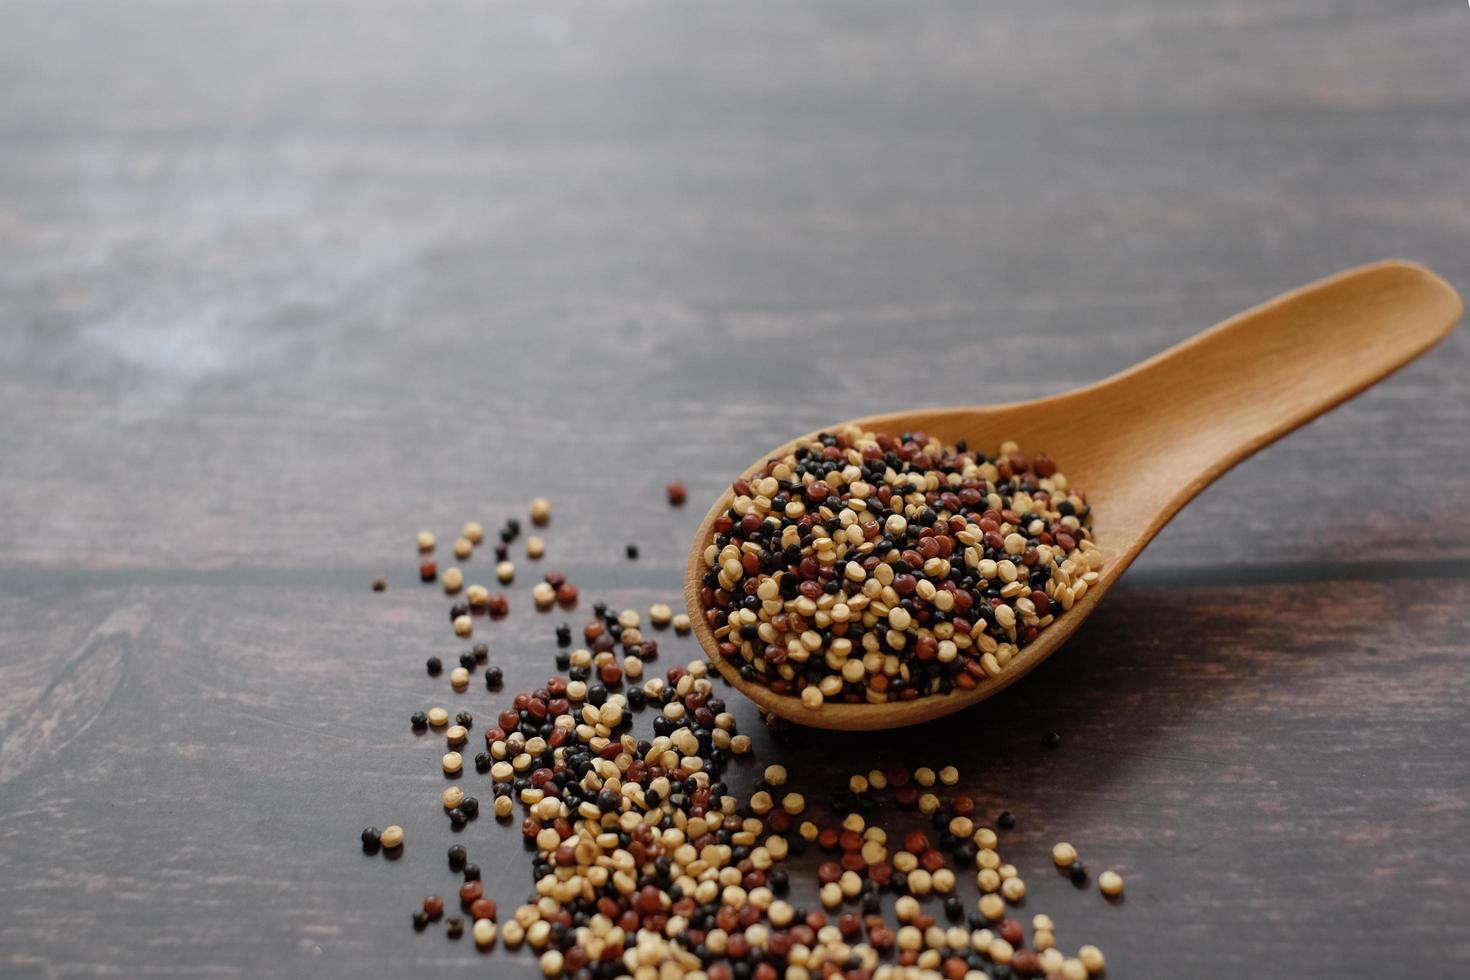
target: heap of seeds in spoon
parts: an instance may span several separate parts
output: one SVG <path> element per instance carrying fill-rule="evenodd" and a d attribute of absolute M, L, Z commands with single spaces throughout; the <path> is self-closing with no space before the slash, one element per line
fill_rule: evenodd
<path fill-rule="evenodd" d="M 1010 441 L 992 458 L 961 443 L 949 446 L 916 432 L 893 437 L 850 426 L 806 440 L 785 456 L 770 459 L 756 474 L 734 481 L 731 506 L 713 522 L 714 539 L 705 550 L 701 602 L 723 657 L 739 666 L 742 676 L 818 709 L 825 701 L 884 703 L 967 689 L 1004 672 L 1013 658 L 1095 583 L 1103 560 L 1091 537 L 1089 504 L 1045 454 L 1028 458 Z"/>

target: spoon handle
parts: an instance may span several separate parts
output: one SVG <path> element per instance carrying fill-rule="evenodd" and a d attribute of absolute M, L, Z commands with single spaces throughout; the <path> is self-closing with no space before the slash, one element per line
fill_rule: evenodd
<path fill-rule="evenodd" d="M 1247 311 L 1117 375 L 1063 397 L 1078 399 L 1077 410 L 1108 412 L 1127 433 L 1127 459 L 1098 460 L 1108 484 L 1110 507 L 1121 504 L 1122 530 L 1151 533 L 1211 481 L 1258 450 L 1379 381 L 1444 338 L 1459 321 L 1463 308 L 1456 291 L 1427 268 L 1403 261 L 1387 261 L 1343 272 L 1296 290 Z"/>

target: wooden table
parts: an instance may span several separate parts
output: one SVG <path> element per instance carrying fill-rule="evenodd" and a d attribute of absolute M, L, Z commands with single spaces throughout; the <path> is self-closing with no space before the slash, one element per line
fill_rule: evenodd
<path fill-rule="evenodd" d="M 381 2 L 288 4 L 15 0 L 0 33 L 0 975 L 17 977 L 530 975 L 531 961 L 411 932 L 407 916 L 424 893 L 451 889 L 436 740 L 413 737 L 408 714 L 434 703 L 496 711 L 481 684 L 458 698 L 421 666 L 427 654 L 457 655 L 441 594 L 416 582 L 413 532 L 518 516 L 538 493 L 557 506 L 542 566 L 524 562 L 510 619 L 482 631 L 513 687 L 545 680 L 560 616 L 530 612 L 532 568 L 561 568 L 592 598 L 638 607 L 676 599 L 688 534 L 731 471 L 790 434 L 869 410 L 1036 396 L 1106 375 L 1264 297 L 1348 265 L 1401 254 L 1469 286 L 1470 13 L 1451 0 L 977 5 Z M 879 738 L 804 737 L 783 751 L 758 738 L 818 798 L 853 765 L 959 762 L 967 789 L 1019 816 L 1005 850 L 1031 883 L 1024 913 L 1050 912 L 1065 946 L 1099 943 L 1115 976 L 1461 976 L 1470 970 L 1470 700 L 1467 335 L 1463 331 L 1400 375 L 1237 469 L 1179 516 L 1067 650 L 996 701 L 934 726 Z M 518 835 L 484 817 L 462 835 L 504 908 L 530 885 Z M 1127 900 L 1115 907 L 1050 872 L 1046 849 L 1059 838 L 1127 876 Z M 410 833 L 400 862 L 363 856 L 357 831 L 396 821 Z M 676 477 L 690 485 L 691 505 L 671 514 L 661 488 Z M 692 643 L 664 637 L 662 665 L 695 655 Z"/>

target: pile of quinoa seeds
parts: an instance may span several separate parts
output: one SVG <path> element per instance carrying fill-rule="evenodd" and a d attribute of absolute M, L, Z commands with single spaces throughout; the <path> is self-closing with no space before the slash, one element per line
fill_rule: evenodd
<path fill-rule="evenodd" d="M 543 684 L 510 694 L 487 639 L 468 640 L 511 612 L 511 596 L 480 587 L 462 599 L 467 580 L 457 567 L 438 572 L 433 534 L 419 535 L 420 577 L 448 594 L 452 635 L 467 644 L 445 692 L 455 707 L 417 705 L 410 718 L 411 737 L 431 741 L 445 787 L 402 822 L 443 843 L 455 895 L 431 886 L 411 906 L 412 927 L 499 957 L 527 949 L 546 977 L 723 980 L 1046 977 L 1079 980 L 1104 972 L 1104 955 L 1093 945 L 1062 946 L 1061 931 L 1047 914 L 1022 915 L 1027 885 L 1001 853 L 1003 835 L 1016 821 L 1008 811 L 990 821 L 953 766 L 873 768 L 809 786 L 780 764 L 752 765 L 753 738 L 740 732 L 704 659 L 658 671 L 658 633 L 688 634 L 690 621 L 658 602 L 644 615 L 595 603 L 575 649 L 571 624 L 558 624 L 546 647 L 556 669 Z M 910 473 L 956 471 L 961 502 L 888 493 L 878 516 L 900 513 L 926 530 L 968 506 L 1038 515 L 1040 529 L 1003 516 L 997 527 L 1024 527 L 1028 552 L 1047 550 L 1052 594 L 1081 582 L 1084 505 L 1042 459 L 1025 466 L 1013 452 L 991 461 L 909 440 L 872 444 Z M 489 881 L 474 859 L 482 849 L 502 852 L 517 827 L 525 846 L 525 877 Z M 577 607 L 564 576 L 548 571 L 531 591 L 538 612 Z M 364 853 L 400 853 L 410 845 L 403 825 L 362 831 Z M 1084 889 L 1091 879 L 1074 846 L 1059 842 L 1051 855 L 1058 872 Z M 454 545 L 456 560 L 468 562 L 486 535 L 473 521 Z M 520 523 L 508 521 L 495 545 L 497 567 L 511 563 Z M 936 569 L 911 590 L 928 604 L 912 616 L 939 610 Z M 863 500 L 857 463 L 828 495 Z M 884 534 L 900 554 L 935 538 L 892 529 Z M 840 458 L 850 444 L 862 457 L 869 439 L 850 432 L 831 439 Z M 802 733 L 768 717 L 776 744 L 788 745 Z M 550 523 L 550 502 L 537 500 L 530 511 L 534 524 Z M 1104 893 L 1116 900 L 1123 880 L 1106 871 Z M 430 657 L 426 672 L 438 680 L 444 672 L 442 658 Z M 467 683 L 472 671 L 482 671 L 484 688 Z M 931 637 L 942 623 L 932 615 L 924 621 Z M 549 547 L 540 540 L 527 549 L 539 558 Z M 746 513 L 764 494 L 744 495 Z M 800 541 L 803 551 L 838 549 Z M 491 719 L 477 735 L 476 713 Z M 951 525 L 946 541 L 969 532 Z M 795 482 L 795 471 L 772 480 Z"/>
<path fill-rule="evenodd" d="M 786 456 L 771 459 L 754 475 L 734 481 L 730 509 L 715 520 L 700 600 L 723 657 L 737 665 L 742 676 L 818 709 L 826 701 L 885 703 L 969 689 L 1004 672 L 1014 657 L 1096 582 L 1103 560 L 1091 537 L 1089 504 L 1045 454 L 1027 458 L 1013 442 L 1004 443 L 995 457 L 913 433 L 892 437 L 851 426 L 807 440 Z"/>

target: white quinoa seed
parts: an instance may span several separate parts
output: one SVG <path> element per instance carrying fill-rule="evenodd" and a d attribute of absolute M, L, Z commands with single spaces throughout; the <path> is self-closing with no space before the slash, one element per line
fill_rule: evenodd
<path fill-rule="evenodd" d="M 460 589 L 463 583 L 463 575 L 460 569 L 456 567 L 450 567 L 442 572 L 440 578 L 442 587 L 447 594 L 456 594 Z"/>
<path fill-rule="evenodd" d="M 526 551 L 528 558 L 535 559 L 539 559 L 544 556 L 546 549 L 546 542 L 538 536 L 530 536 L 527 540 L 526 547 Z"/>
<path fill-rule="evenodd" d="M 1082 945 L 1077 951 L 1077 958 L 1090 974 L 1101 974 L 1106 968 L 1105 958 L 1102 952 L 1096 945 Z"/>
<path fill-rule="evenodd" d="M 456 557 L 462 560 L 468 559 L 473 554 L 474 546 L 472 542 L 465 538 L 461 537 L 456 540 L 453 545 L 453 551 Z"/>
<path fill-rule="evenodd" d="M 461 536 L 476 546 L 482 542 L 484 535 L 484 529 L 482 524 L 477 521 L 470 521 L 464 527 L 461 533 Z"/>
<path fill-rule="evenodd" d="M 417 536 L 417 547 L 420 552 L 425 553 L 433 551 L 436 545 L 436 538 L 431 532 L 425 531 L 420 531 Z"/>
<path fill-rule="evenodd" d="M 538 525 L 544 525 L 549 522 L 551 515 L 551 503 L 547 498 L 539 497 L 532 500 L 529 506 L 529 514 L 532 522 Z"/>
<path fill-rule="evenodd" d="M 1052 859 L 1058 868 L 1068 868 L 1075 862 L 1077 855 L 1075 848 L 1068 842 L 1059 842 L 1052 847 Z"/>
<path fill-rule="evenodd" d="M 508 561 L 502 561 L 496 565 L 495 572 L 499 582 L 507 584 L 514 580 L 515 568 L 512 562 Z"/>
<path fill-rule="evenodd" d="M 389 849 L 399 846 L 404 842 L 405 836 L 405 832 L 401 826 L 394 824 L 385 828 L 380 835 L 380 841 L 382 848 Z"/>
<path fill-rule="evenodd" d="M 1108 870 L 1101 873 L 1098 877 L 1098 887 L 1104 896 L 1113 897 L 1121 895 L 1124 890 L 1124 880 L 1114 871 Z"/>

